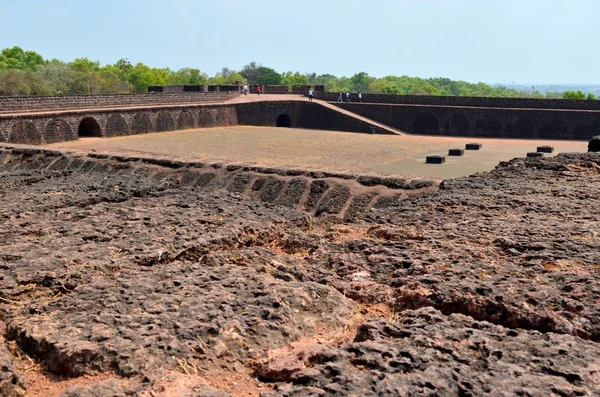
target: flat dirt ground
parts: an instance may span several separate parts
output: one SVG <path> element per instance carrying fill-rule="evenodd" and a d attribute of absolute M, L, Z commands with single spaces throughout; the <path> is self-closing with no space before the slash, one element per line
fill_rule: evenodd
<path fill-rule="evenodd" d="M 518 157 L 525 157 L 527 152 L 535 151 L 537 146 L 544 145 L 555 146 L 555 152 L 587 152 L 587 142 L 578 141 L 520 140 L 443 137 L 374 135 L 329 131 L 263 127 L 237 126 L 157 133 L 113 138 L 89 138 L 49 145 L 55 148 L 85 150 L 95 150 L 99 152 L 149 154 L 207 161 L 237 162 L 259 164 L 265 166 L 286 166 L 321 169 L 336 171 L 370 172 L 446 178 L 468 175 L 473 173 L 492 170 L 499 162 Z M 442 165 L 425 164 L 425 156 L 432 154 L 447 154 L 449 148 L 464 148 L 465 144 L 472 142 L 483 143 L 481 151 L 466 151 L 463 157 L 446 157 L 446 163 Z"/>

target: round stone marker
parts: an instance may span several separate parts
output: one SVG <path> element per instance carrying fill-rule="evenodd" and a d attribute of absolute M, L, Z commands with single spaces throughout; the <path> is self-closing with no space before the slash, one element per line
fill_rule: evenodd
<path fill-rule="evenodd" d="M 527 154 L 527 158 L 536 158 L 543 157 L 544 154 L 539 152 L 528 152 Z"/>
<path fill-rule="evenodd" d="M 544 153 L 553 153 L 554 151 L 554 147 L 550 146 L 538 146 L 537 148 L 537 152 Z"/>
<path fill-rule="evenodd" d="M 426 163 L 429 164 L 441 164 L 445 162 L 445 156 L 437 155 L 426 156 Z"/>
<path fill-rule="evenodd" d="M 482 148 L 482 144 L 478 143 L 467 143 L 465 147 L 466 150 L 479 150 Z"/>
<path fill-rule="evenodd" d="M 464 149 L 456 148 L 452 148 L 454 149 L 449 149 L 449 151 L 448 155 L 451 156 L 463 156 L 464 154 Z"/>

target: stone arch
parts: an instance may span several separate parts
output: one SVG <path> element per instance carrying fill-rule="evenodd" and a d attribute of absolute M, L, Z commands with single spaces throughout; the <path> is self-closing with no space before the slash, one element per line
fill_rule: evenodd
<path fill-rule="evenodd" d="M 11 132 L 9 142 L 14 143 L 38 144 L 42 143 L 41 135 L 39 134 L 37 129 L 33 123 L 29 121 L 23 120 L 18 120 L 12 125 Z"/>
<path fill-rule="evenodd" d="M 121 136 L 129 134 L 129 128 L 125 119 L 121 114 L 112 114 L 108 117 L 105 132 L 107 137 Z"/>
<path fill-rule="evenodd" d="M 76 139 L 76 138 L 71 127 L 65 120 L 61 119 L 51 119 L 46 125 L 44 134 L 46 143 L 52 143 L 65 141 L 72 140 Z"/>
<path fill-rule="evenodd" d="M 448 130 L 447 128 L 448 135 L 459 136 L 469 135 L 471 131 L 471 125 L 469 120 L 466 115 L 460 112 L 455 112 L 450 116 L 450 120 L 448 126 Z"/>
<path fill-rule="evenodd" d="M 214 121 L 213 116 L 209 110 L 207 109 L 201 109 L 198 115 L 198 127 L 202 128 L 206 128 L 214 126 Z"/>
<path fill-rule="evenodd" d="M 580 120 L 575 123 L 573 131 L 573 139 L 589 139 L 594 136 L 600 135 L 600 124 L 598 121 L 591 119 L 583 119 L 585 120 Z"/>
<path fill-rule="evenodd" d="M 531 138 L 535 137 L 536 126 L 534 122 L 530 117 L 524 116 L 516 116 L 509 119 L 506 125 L 505 132 L 505 136 L 512 138 Z"/>
<path fill-rule="evenodd" d="M 413 131 L 415 134 L 432 135 L 438 135 L 440 132 L 440 123 L 436 115 L 430 112 L 422 112 L 417 115 L 414 120 L 413 125 Z"/>
<path fill-rule="evenodd" d="M 173 118 L 169 112 L 167 111 L 160 111 L 157 116 L 156 123 L 156 130 L 157 132 L 166 131 L 171 131 L 175 130 L 175 123 Z"/>
<path fill-rule="evenodd" d="M 178 116 L 177 127 L 179 130 L 192 129 L 195 125 L 194 118 L 190 112 L 185 110 L 182 110 Z"/>
<path fill-rule="evenodd" d="M 560 119 L 551 119 L 546 121 L 542 123 L 540 130 L 540 138 L 546 138 L 563 139 L 569 138 L 569 129 L 568 125 L 564 120 Z"/>
<path fill-rule="evenodd" d="M 138 113 L 133 117 L 131 131 L 134 134 L 140 134 L 152 132 L 153 130 L 151 119 L 147 113 Z"/>
<path fill-rule="evenodd" d="M 281 114 L 277 119 L 276 122 L 276 126 L 279 127 L 285 127 L 290 128 L 291 126 L 291 119 L 289 115 L 285 114 Z"/>
<path fill-rule="evenodd" d="M 493 136 L 498 137 L 502 136 L 502 122 L 500 118 L 496 116 L 491 115 L 487 116 L 481 117 L 475 121 L 474 128 L 474 132 L 476 136 Z"/>
<path fill-rule="evenodd" d="M 100 126 L 96 119 L 92 117 L 84 117 L 80 122 L 78 128 L 78 137 L 102 137 L 102 131 Z"/>
<path fill-rule="evenodd" d="M 232 117 L 230 109 L 221 107 L 217 109 L 216 120 L 217 126 L 229 126 L 234 124 L 232 120 Z"/>

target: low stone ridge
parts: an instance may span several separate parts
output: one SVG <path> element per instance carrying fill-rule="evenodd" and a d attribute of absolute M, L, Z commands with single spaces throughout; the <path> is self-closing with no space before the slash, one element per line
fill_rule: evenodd
<path fill-rule="evenodd" d="M 27 396 L 39 367 L 59 376 L 105 375 L 99 382 L 65 389 L 64 396 L 191 395 L 215 396 L 392 395 L 597 395 L 600 388 L 600 270 L 600 212 L 595 200 L 600 194 L 600 156 L 594 153 L 562 154 L 552 158 L 518 159 L 502 163 L 493 171 L 450 180 L 414 191 L 359 183 L 358 179 L 312 178 L 308 174 L 288 175 L 287 171 L 260 173 L 258 167 L 192 163 L 177 167 L 134 160 L 78 156 L 27 148 L 0 149 L 0 224 L 0 309 L 6 342 L 0 339 L 0 391 L 6 395 Z M 312 212 L 304 208 L 312 195 Z"/>
<path fill-rule="evenodd" d="M 0 146 L 0 160 L 4 159 L 6 169 L 39 169 L 55 171 L 82 172 L 107 172 L 122 175 L 142 175 L 157 181 L 164 180 L 174 180 L 181 186 L 212 190 L 222 189 L 264 202 L 277 204 L 299 209 L 315 215 L 328 214 L 346 217 L 344 213 L 354 195 L 370 189 L 374 191 L 376 196 L 387 197 L 404 197 L 409 194 L 436 190 L 438 181 L 401 177 L 374 175 L 356 175 L 348 173 L 263 167 L 240 164 L 209 164 L 179 161 L 165 158 L 145 158 L 92 152 L 84 156 L 64 155 L 59 152 L 35 148 L 22 147 L 5 149 Z M 357 208 L 353 207 L 353 215 Z"/>

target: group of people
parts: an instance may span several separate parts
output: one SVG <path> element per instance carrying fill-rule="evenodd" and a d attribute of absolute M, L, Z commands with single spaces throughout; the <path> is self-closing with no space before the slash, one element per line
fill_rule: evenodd
<path fill-rule="evenodd" d="M 241 94 L 246 95 L 247 95 L 249 91 L 248 86 L 249 85 L 245 84 L 241 86 Z M 309 90 L 308 95 L 309 101 L 313 101 L 314 92 L 312 86 Z M 256 92 L 258 96 L 262 93 L 262 89 L 260 85 L 256 85 Z M 359 96 L 360 98 L 360 93 Z"/>
<path fill-rule="evenodd" d="M 351 101 L 351 96 L 350 92 L 347 92 L 346 95 L 346 102 L 350 103 Z M 339 92 L 339 95 L 337 99 L 337 102 L 343 102 L 343 96 L 342 92 Z M 357 96 L 359 102 L 362 102 L 362 94 L 360 91 Z"/>
<path fill-rule="evenodd" d="M 241 88 L 241 94 L 246 95 L 249 93 L 248 85 L 246 84 L 244 84 Z M 262 91 L 261 86 L 257 86 L 256 89 L 257 94 L 258 94 L 259 96 Z"/>

